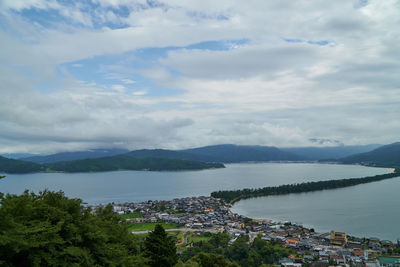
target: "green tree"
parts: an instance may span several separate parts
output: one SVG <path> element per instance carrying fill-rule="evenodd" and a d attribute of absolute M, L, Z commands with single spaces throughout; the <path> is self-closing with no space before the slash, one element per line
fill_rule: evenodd
<path fill-rule="evenodd" d="M 98 214 L 92 213 L 90 209 L 84 208 L 79 199 L 69 199 L 61 192 L 54 192 L 46 191 L 36 194 L 26 191 L 21 195 L 0 194 L 0 266 L 132 266 L 137 262 L 142 262 L 146 260 L 138 255 L 139 251 L 139 244 L 134 236 L 129 233 L 127 225 L 120 223 L 117 215 L 113 213 L 110 207 L 100 210 Z"/>
<path fill-rule="evenodd" d="M 237 238 L 233 244 L 226 249 L 225 254 L 226 257 L 231 260 L 239 263 L 243 266 L 247 266 L 247 260 L 249 256 L 250 247 L 248 243 L 250 238 L 246 235 L 242 235 Z"/>
<path fill-rule="evenodd" d="M 145 249 L 144 256 L 150 258 L 150 262 L 149 262 L 151 266 L 163 266 L 167 267 L 169 266 L 173 266 L 178 262 L 178 257 L 176 251 L 176 247 L 175 243 L 171 237 L 167 235 L 163 227 L 159 223 L 155 227 L 154 231 L 150 232 L 146 238 L 144 243 Z"/>
<path fill-rule="evenodd" d="M 209 253 L 199 253 L 188 261 L 188 263 L 192 262 L 196 262 L 202 267 L 236 267 L 240 266 L 235 263 L 233 263 L 221 255 Z"/>

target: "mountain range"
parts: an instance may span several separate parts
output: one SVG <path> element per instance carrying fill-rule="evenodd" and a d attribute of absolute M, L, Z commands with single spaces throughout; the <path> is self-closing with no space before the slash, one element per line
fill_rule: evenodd
<path fill-rule="evenodd" d="M 223 165 L 208 165 L 208 163 L 236 163 L 243 162 L 298 161 L 333 161 L 345 164 L 361 164 L 373 166 L 392 167 L 400 167 L 400 142 L 382 146 L 377 145 L 357 146 L 322 147 L 280 148 L 268 146 L 250 146 L 226 144 L 179 150 L 153 149 L 145 149 L 130 151 L 123 149 L 98 149 L 87 151 L 57 153 L 52 155 L 28 157 L 21 160 L 9 159 L 0 156 L 0 172 L 35 172 L 47 170 L 72 172 L 81 171 L 100 171 L 126 169 L 133 170 L 169 170 L 214 168 L 223 167 Z M 157 167 L 157 164 L 161 165 L 165 167 Z"/>
<path fill-rule="evenodd" d="M 383 145 L 375 144 L 369 144 L 371 145 L 348 146 L 339 146 L 317 147 L 301 147 L 281 148 L 281 150 L 303 156 L 310 160 L 323 160 L 330 159 L 328 160 L 344 158 L 351 155 L 368 152 L 373 150 Z"/>
<path fill-rule="evenodd" d="M 66 161 L 71 161 L 84 159 L 91 158 L 99 158 L 112 156 L 127 153 L 129 152 L 129 150 L 116 148 L 110 149 L 96 149 L 84 151 L 68 152 L 64 152 L 48 155 L 41 155 L 25 157 L 18 158 L 21 160 L 33 162 L 42 164 L 43 163 L 50 163 Z"/>
<path fill-rule="evenodd" d="M 400 142 L 382 146 L 369 152 L 357 154 L 346 157 L 339 160 L 339 162 L 346 164 L 356 164 L 354 163 L 361 164 L 370 166 L 389 167 L 400 167 Z"/>
<path fill-rule="evenodd" d="M 313 147 L 298 147 L 280 148 L 269 146 L 243 146 L 228 144 L 217 145 L 181 150 L 153 149 L 145 149 L 130 151 L 126 149 L 115 148 L 109 149 L 94 149 L 85 151 L 65 152 L 49 155 L 37 155 L 26 157 L 17 157 L 16 154 L 4 154 L 3 156 L 9 158 L 17 158 L 21 160 L 39 163 L 51 163 L 84 159 L 91 158 L 99 158 L 117 155 L 126 154 L 134 158 L 149 157 L 154 157 L 180 159 L 199 161 L 233 163 L 249 161 L 286 161 L 321 160 L 337 160 L 352 155 L 371 151 L 382 146 L 377 144 L 358 146 Z"/>

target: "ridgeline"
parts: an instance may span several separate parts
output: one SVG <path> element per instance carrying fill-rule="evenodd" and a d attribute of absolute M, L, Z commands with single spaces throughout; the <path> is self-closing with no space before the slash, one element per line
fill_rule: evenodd
<path fill-rule="evenodd" d="M 222 163 L 212 163 L 196 161 L 175 159 L 147 157 L 145 158 L 135 158 L 125 155 L 118 155 L 109 157 L 85 159 L 70 161 L 40 164 L 36 163 L 19 160 L 9 159 L 0 156 L 0 173 L 20 174 L 27 173 L 50 172 L 65 172 L 69 173 L 82 172 L 99 172 L 125 170 L 150 171 L 169 171 L 192 170 L 199 170 L 217 168 L 226 168 Z"/>
<path fill-rule="evenodd" d="M 213 192 L 212 191 L 211 196 L 216 198 L 220 198 L 227 202 L 232 204 L 240 200 L 245 199 L 257 197 L 276 195 L 282 195 L 294 193 L 299 193 L 333 189 L 348 187 L 357 185 L 362 184 L 380 181 L 393 178 L 400 176 L 400 168 L 397 168 L 393 173 L 389 173 L 385 174 L 367 177 L 359 178 L 352 178 L 335 180 L 331 180 L 312 182 L 308 182 L 296 184 L 290 184 L 278 186 L 271 187 L 267 187 L 256 189 L 252 189 L 248 188 L 239 190 L 219 191 Z"/>
<path fill-rule="evenodd" d="M 134 158 L 124 155 L 118 155 L 116 156 L 92 159 L 88 159 L 47 164 L 45 166 L 51 170 L 71 173 L 78 172 L 98 172 L 122 170 L 155 171 L 169 171 L 192 170 L 199 170 L 215 168 L 224 168 L 225 166 L 220 163 L 208 163 L 196 161 L 183 160 L 163 158 L 153 158 L 149 157 L 145 158 Z"/>

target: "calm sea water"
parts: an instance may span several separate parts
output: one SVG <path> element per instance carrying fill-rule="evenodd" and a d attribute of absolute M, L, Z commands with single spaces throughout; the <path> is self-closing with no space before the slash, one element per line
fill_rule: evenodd
<path fill-rule="evenodd" d="M 229 189 L 254 188 L 312 181 L 358 177 L 387 173 L 388 169 L 348 165 L 291 163 L 261 163 L 257 164 L 227 164 L 227 168 L 199 171 L 171 172 L 151 172 L 129 171 L 97 173 L 78 173 L 74 174 L 58 173 L 44 173 L 20 175 L 9 175 L 4 179 L 0 179 L 0 192 L 9 193 L 22 193 L 26 188 L 36 192 L 46 189 L 64 191 L 68 197 L 77 197 L 90 204 L 108 203 L 112 202 L 119 203 L 128 201 L 167 200 L 179 197 L 209 195 L 212 191 Z M 233 208 L 234 212 L 255 218 L 266 218 L 281 221 L 300 222 L 319 231 L 328 231 L 332 230 L 343 231 L 359 236 L 375 236 L 392 240 L 400 236 L 400 216 L 399 212 L 400 202 L 400 177 L 389 180 L 342 189 L 302 194 L 296 194 L 274 197 L 251 199 L 238 202 Z"/>
<path fill-rule="evenodd" d="M 317 232 L 342 231 L 355 236 L 362 237 L 376 237 L 394 241 L 400 237 L 400 177 L 387 180 L 340 189 L 279 196 L 254 198 L 240 201 L 233 206 L 232 211 L 253 218 L 267 218 L 276 221 L 289 221 L 302 224 L 307 227 L 313 227 Z"/>
<path fill-rule="evenodd" d="M 256 188 L 260 187 L 317 180 L 367 176 L 368 175 L 387 173 L 388 169 L 376 168 L 369 168 L 361 166 L 324 164 L 270 163 L 261 163 L 259 164 L 227 164 L 227 168 L 198 171 L 170 172 L 155 172 L 129 171 L 94 173 L 77 173 L 73 174 L 61 173 L 43 173 L 19 175 L 9 175 L 4 179 L 0 180 L 0 192 L 15 193 L 21 193 L 26 189 L 37 192 L 44 189 L 61 190 L 71 197 L 78 197 L 91 204 L 116 202 L 155 200 L 166 200 L 178 197 L 208 195 L 213 191 L 224 189 L 236 189 L 252 187 Z"/>

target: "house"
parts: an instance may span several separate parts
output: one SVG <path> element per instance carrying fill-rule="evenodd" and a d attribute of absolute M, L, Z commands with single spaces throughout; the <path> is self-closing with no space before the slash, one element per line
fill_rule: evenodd
<path fill-rule="evenodd" d="M 325 261 L 329 260 L 329 253 L 326 251 L 320 251 L 319 254 L 319 259 L 322 260 L 327 260 Z"/>
<path fill-rule="evenodd" d="M 354 248 L 352 252 L 353 255 L 356 256 L 363 256 L 364 254 L 363 250 L 359 248 Z"/>

